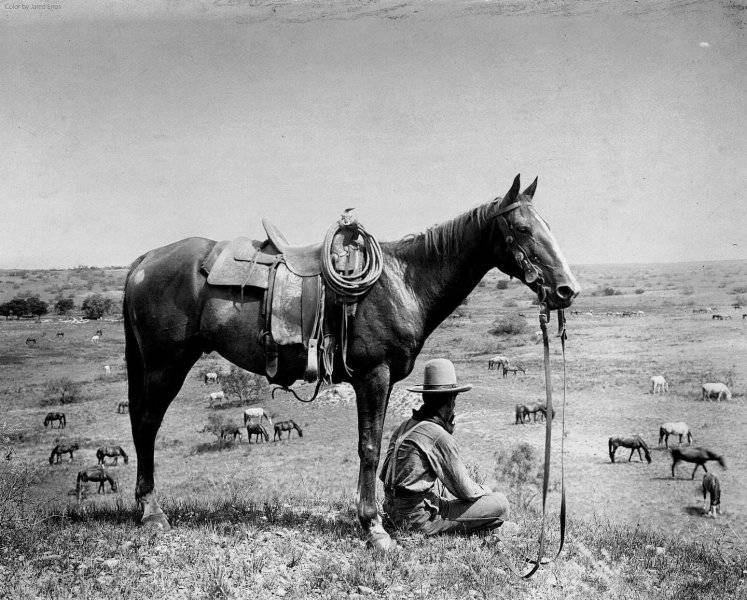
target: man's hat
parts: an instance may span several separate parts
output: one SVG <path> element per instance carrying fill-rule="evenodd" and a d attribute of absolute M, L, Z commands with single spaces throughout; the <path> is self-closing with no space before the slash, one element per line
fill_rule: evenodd
<path fill-rule="evenodd" d="M 454 365 L 450 360 L 441 358 L 431 360 L 426 363 L 424 372 L 423 385 L 407 388 L 409 391 L 417 393 L 437 393 L 450 394 L 468 391 L 472 388 L 472 385 L 458 385 Z"/>

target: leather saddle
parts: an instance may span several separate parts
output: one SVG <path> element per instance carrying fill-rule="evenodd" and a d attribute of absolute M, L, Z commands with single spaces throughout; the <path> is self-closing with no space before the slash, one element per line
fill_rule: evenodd
<path fill-rule="evenodd" d="M 303 246 L 292 246 L 281 231 L 269 219 L 263 218 L 262 224 L 267 234 L 269 243 L 276 249 L 291 272 L 301 277 L 306 277 L 320 275 L 322 271 L 322 242 Z"/>

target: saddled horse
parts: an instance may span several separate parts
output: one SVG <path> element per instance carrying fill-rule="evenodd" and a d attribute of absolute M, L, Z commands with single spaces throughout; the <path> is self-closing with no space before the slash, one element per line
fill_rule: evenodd
<path fill-rule="evenodd" d="M 251 440 L 252 435 L 255 435 L 255 442 L 259 443 L 260 439 L 269 442 L 269 435 L 267 431 L 264 426 L 259 423 L 249 423 L 246 427 L 249 444 Z"/>
<path fill-rule="evenodd" d="M 244 423 L 245 425 L 256 418 L 261 425 L 263 419 L 267 421 L 270 427 L 273 427 L 273 423 L 271 419 L 269 414 L 261 407 L 252 407 L 244 410 L 243 417 Z"/>
<path fill-rule="evenodd" d="M 282 440 L 282 432 L 287 431 L 288 435 L 287 439 L 290 439 L 291 435 L 293 429 L 295 429 L 300 437 L 303 438 L 303 432 L 301 428 L 292 420 L 286 420 L 284 421 L 276 422 L 274 426 L 274 432 L 273 441 Z"/>
<path fill-rule="evenodd" d="M 641 449 L 643 449 L 646 461 L 650 464 L 651 460 L 649 449 L 647 445 L 640 435 L 634 435 L 630 437 L 620 436 L 610 437 L 608 441 L 609 455 L 612 463 L 615 463 L 615 453 L 618 447 L 630 448 L 631 450 L 628 461 L 629 463 L 631 461 L 633 453 L 637 451 L 640 460 L 642 463 Z"/>
<path fill-rule="evenodd" d="M 536 180 L 521 193 L 518 175 L 505 197 L 485 203 L 423 233 L 381 245 L 383 273 L 357 304 L 355 320 L 347 338 L 347 371 L 340 350 L 335 355 L 334 383 L 351 382 L 356 394 L 360 467 L 358 481 L 358 518 L 371 546 L 389 549 L 392 541 L 382 526 L 376 503 L 376 479 L 387 402 L 394 384 L 409 375 L 428 336 L 458 307 L 492 267 L 522 281 L 542 299 L 547 310 L 569 308 L 580 288 L 548 226 L 533 207 Z M 200 266 L 217 242 L 195 236 L 148 252 L 133 263 L 125 281 L 123 308 L 132 431 L 138 458 L 135 496 L 143 511 L 143 522 L 167 528 L 169 523 L 154 494 L 154 448 L 156 435 L 170 402 L 175 398 L 192 366 L 202 354 L 214 351 L 243 369 L 262 375 L 266 373 L 266 356 L 261 340 L 263 291 L 252 287 L 209 287 Z M 307 361 L 298 352 L 287 352 L 283 358 L 302 372 Z M 273 381 L 290 386 L 297 378 L 290 367 L 279 372 Z M 331 290 L 325 304 L 332 323 L 339 322 L 339 314 Z"/>
<path fill-rule="evenodd" d="M 715 518 L 717 513 L 721 513 L 721 492 L 719 479 L 714 473 L 706 473 L 703 478 L 702 485 L 702 490 L 704 503 L 703 510 L 706 514 Z M 707 495 L 710 495 L 710 503 L 706 504 L 705 502 Z"/>
<path fill-rule="evenodd" d="M 117 492 L 117 485 L 113 476 L 103 467 L 99 465 L 98 466 L 90 467 L 84 470 L 79 471 L 76 482 L 76 491 L 79 502 L 82 495 L 82 483 L 95 482 L 99 482 L 98 493 L 100 494 L 105 493 L 105 483 L 109 482 L 111 492 Z"/>
<path fill-rule="evenodd" d="M 668 448 L 668 439 L 670 435 L 679 435 L 679 444 L 682 444 L 683 436 L 686 436 L 688 445 L 692 444 L 693 438 L 689 426 L 683 422 L 667 422 L 661 424 L 660 427 L 659 445 L 664 441 L 666 447 Z"/>
<path fill-rule="evenodd" d="M 118 464 L 119 457 L 122 456 L 125 464 L 128 464 L 128 456 L 121 446 L 115 446 L 109 446 L 99 447 L 96 452 L 96 455 L 98 460 L 98 464 L 105 464 L 105 457 L 114 458 L 114 465 Z"/>
<path fill-rule="evenodd" d="M 673 459 L 672 470 L 672 477 L 675 477 L 675 467 L 680 462 L 686 462 L 695 463 L 695 468 L 692 473 L 691 479 L 694 479 L 694 475 L 698 468 L 702 466 L 703 470 L 708 473 L 705 463 L 709 461 L 716 461 L 720 464 L 722 468 L 726 469 L 726 465 L 723 456 L 705 448 L 699 447 L 694 448 L 675 448 L 671 449 L 671 454 Z"/>
<path fill-rule="evenodd" d="M 222 440 L 232 436 L 232 441 L 236 442 L 235 441 L 237 436 L 241 441 L 242 432 L 239 426 L 233 425 L 226 425 L 220 429 L 220 439 Z"/>
<path fill-rule="evenodd" d="M 59 463 L 61 459 L 61 455 L 65 454 L 69 454 L 72 463 L 73 457 L 73 452 L 79 450 L 79 443 L 72 443 L 70 444 L 58 444 L 53 448 L 49 458 L 49 465 L 53 464 L 55 462 Z"/>
<path fill-rule="evenodd" d="M 46 416 L 43 422 L 45 428 L 49 425 L 50 429 L 55 428 L 53 423 L 57 422 L 57 428 L 66 428 L 66 418 L 64 413 L 54 412 L 49 412 Z"/>

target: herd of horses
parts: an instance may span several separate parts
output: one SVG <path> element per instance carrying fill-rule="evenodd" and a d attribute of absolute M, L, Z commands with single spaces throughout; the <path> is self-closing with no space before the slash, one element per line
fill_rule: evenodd
<path fill-rule="evenodd" d="M 280 421 L 273 423 L 271 417 L 263 407 L 252 407 L 244 410 L 243 415 L 244 425 L 246 429 L 248 442 L 252 444 L 252 435 L 257 443 L 261 441 L 269 442 L 269 432 L 261 422 L 266 421 L 269 427 L 273 429 L 273 441 L 281 441 L 284 432 L 288 433 L 286 439 L 290 439 L 292 433 L 295 429 L 299 438 L 303 438 L 303 430 L 296 422 L 291 419 Z M 233 424 L 228 424 L 223 426 L 220 430 L 220 439 L 225 440 L 230 437 L 233 442 L 238 437 L 241 441 L 241 428 Z"/>

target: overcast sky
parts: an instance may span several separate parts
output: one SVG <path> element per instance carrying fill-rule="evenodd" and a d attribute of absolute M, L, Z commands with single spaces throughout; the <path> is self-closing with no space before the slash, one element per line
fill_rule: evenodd
<path fill-rule="evenodd" d="M 733 2 L 539 3 L 550 9 L 519 2 L 411 3 L 271 3 L 235 0 L 92 3 L 48 0 L 60 8 L 35 9 L 16 0 L 0 5 L 0 141 L 0 268 L 127 264 L 142 252 L 194 234 L 222 240 L 240 235 L 261 236 L 260 216 L 272 218 L 297 243 L 317 241 L 343 208 L 355 206 L 364 225 L 382 239 L 397 239 L 505 193 L 517 172 L 528 182 L 540 175 L 535 200 L 571 263 L 646 262 L 747 258 L 745 103 L 747 60 L 743 10 Z"/>

